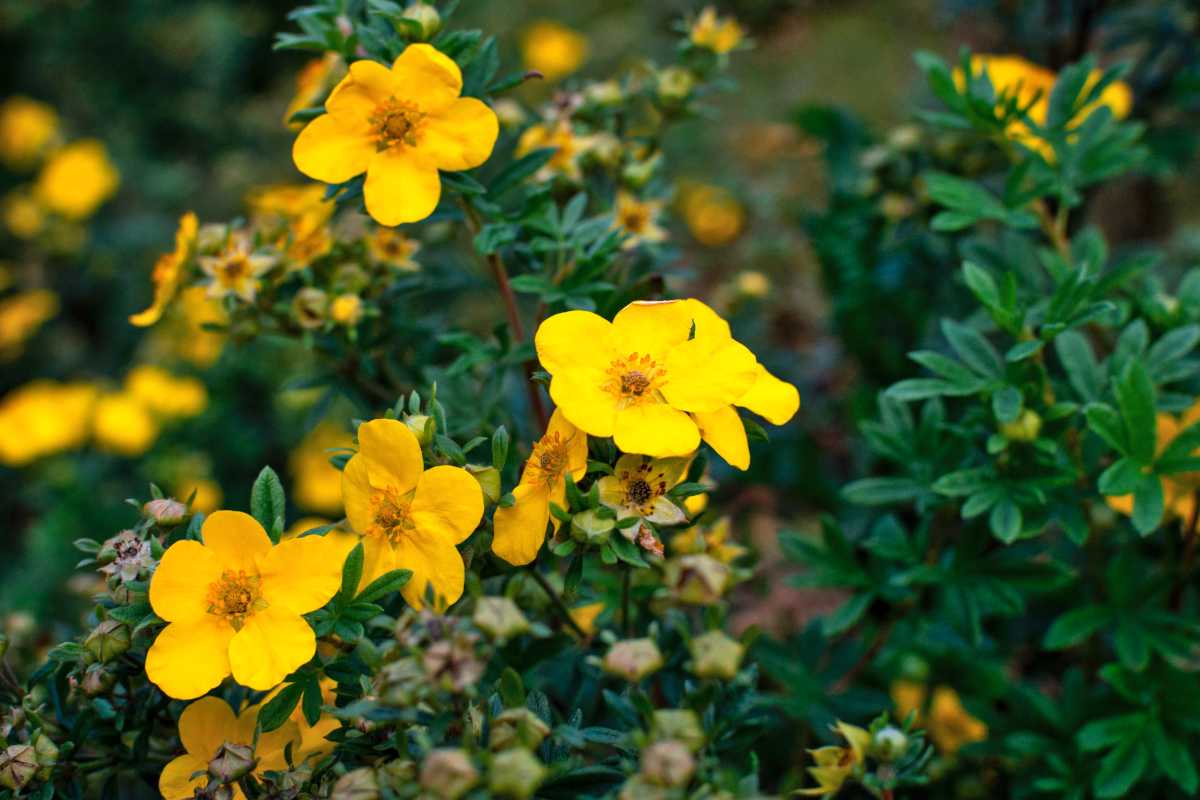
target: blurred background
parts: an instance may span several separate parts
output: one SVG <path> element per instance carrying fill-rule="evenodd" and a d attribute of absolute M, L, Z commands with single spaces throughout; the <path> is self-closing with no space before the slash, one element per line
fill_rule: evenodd
<path fill-rule="evenodd" d="M 285 477 L 292 518 L 340 516 L 339 477 L 325 450 L 348 442 L 347 421 L 369 412 L 351 398 L 315 400 L 303 386 L 306 354 L 291 344 L 264 340 L 238 347 L 195 325 L 203 311 L 184 301 L 171 318 L 147 330 L 126 321 L 150 302 L 149 276 L 158 254 L 169 251 L 180 214 L 193 209 L 205 221 L 233 219 L 255 187 L 301 181 L 289 158 L 293 133 L 282 120 L 309 63 L 304 54 L 272 52 L 274 33 L 288 29 L 289 0 L 162 2 L 155 0 L 4 0 L 0 5 L 0 181 L 0 537 L 0 625 L 35 645 L 68 635 L 94 579 L 72 578 L 75 538 L 106 539 L 136 518 L 120 497 L 148 498 L 150 481 L 202 508 L 247 508 L 250 482 L 265 463 Z M 755 46 L 733 54 L 730 90 L 711 97 L 711 116 L 683 124 L 663 146 L 674 178 L 672 292 L 693 292 L 729 315 L 736 331 L 775 373 L 800 385 L 804 405 L 796 420 L 756 447 L 750 472 L 716 472 L 739 538 L 752 545 L 761 566 L 757 578 L 740 589 L 738 620 L 786 638 L 840 599 L 789 589 L 775 536 L 780 528 L 814 530 L 821 513 L 845 513 L 837 491 L 849 479 L 871 472 L 857 424 L 874 413 L 876 389 L 914 370 L 904 356 L 934 334 L 931 318 L 965 305 L 954 239 L 930 233 L 919 172 L 948 163 L 961 173 L 995 155 L 922 126 L 914 109 L 929 105 L 912 53 L 924 48 L 952 58 L 963 44 L 981 52 L 1018 53 L 1055 70 L 1091 50 L 1105 63 L 1129 60 L 1138 116 L 1146 121 L 1154 157 L 1138 177 L 1090 199 L 1082 216 L 1102 226 L 1118 249 L 1159 242 L 1181 268 L 1200 258 L 1200 182 L 1194 154 L 1200 122 L 1200 16 L 1189 2 L 894 0 L 745 0 L 718 4 L 744 24 Z M 548 75 L 516 92 L 528 107 L 641 62 L 668 59 L 681 18 L 699 13 L 701 3 L 604 0 L 486 3 L 465 1 L 455 22 L 499 35 L 507 71 L 524 62 Z"/>

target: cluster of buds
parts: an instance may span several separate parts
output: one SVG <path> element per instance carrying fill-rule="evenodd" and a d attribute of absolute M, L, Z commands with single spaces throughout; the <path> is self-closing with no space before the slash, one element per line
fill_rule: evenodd
<path fill-rule="evenodd" d="M 641 750 L 639 772 L 627 780 L 620 792 L 620 800 L 632 800 L 650 797 L 668 797 L 687 788 L 695 777 L 698 769 L 697 754 L 707 741 L 699 717 L 691 709 L 661 709 L 653 713 L 649 732 L 636 736 Z"/>
<path fill-rule="evenodd" d="M 396 706 L 412 706 L 422 702 L 436 703 L 439 695 L 472 695 L 485 670 L 487 659 L 486 647 L 478 633 L 471 629 L 466 620 L 436 615 L 427 611 L 417 612 L 409 610 L 397 621 L 396 632 L 397 646 L 377 677 L 377 694 L 383 702 Z"/>
<path fill-rule="evenodd" d="M 18 792 L 35 781 L 47 781 L 60 757 L 60 747 L 43 731 L 39 731 L 26 743 L 12 744 L 0 752 L 0 786 Z"/>

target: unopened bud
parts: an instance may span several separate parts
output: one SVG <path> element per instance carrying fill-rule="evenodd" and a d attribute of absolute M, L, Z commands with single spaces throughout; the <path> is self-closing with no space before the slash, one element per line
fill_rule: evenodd
<path fill-rule="evenodd" d="M 422 787 L 443 800 L 456 800 L 477 784 L 479 778 L 479 774 L 466 752 L 460 749 L 433 749 L 422 763 L 420 773 L 420 783 Z"/>
<path fill-rule="evenodd" d="M 11 745 L 0 753 L 0 786 L 19 792 L 33 778 L 37 768 L 37 762 L 33 746 L 26 744 Z"/>
<path fill-rule="evenodd" d="M 465 468 L 478 482 L 485 497 L 490 503 L 497 503 L 502 495 L 500 471 L 491 466 L 483 466 L 468 464 Z"/>
<path fill-rule="evenodd" d="M 695 84 L 695 79 L 691 72 L 681 67 L 671 66 L 658 73 L 657 80 L 658 95 L 664 101 L 670 104 L 680 103 L 689 96 Z"/>
<path fill-rule="evenodd" d="M 631 682 L 637 682 L 661 668 L 663 664 L 663 658 L 654 641 L 647 638 L 620 641 L 613 644 L 603 660 L 603 667 L 606 672 L 622 677 Z"/>
<path fill-rule="evenodd" d="M 515 748 L 497 754 L 493 759 L 489 773 L 489 788 L 495 794 L 520 800 L 525 800 L 533 795 L 546 777 L 546 768 L 531 752 L 522 748 Z"/>
<path fill-rule="evenodd" d="M 39 780 L 47 780 L 51 775 L 54 767 L 58 762 L 60 753 L 59 748 L 53 740 L 43 732 L 39 732 L 32 741 L 36 761 L 38 765 L 37 776 Z"/>
<path fill-rule="evenodd" d="M 669 560 L 664 567 L 664 579 L 680 602 L 695 605 L 712 605 L 720 600 L 728 587 L 731 575 L 729 566 L 706 554 L 691 554 Z"/>
<path fill-rule="evenodd" d="M 652 719 L 652 733 L 655 741 L 675 740 L 685 745 L 694 753 L 704 746 L 706 738 L 699 718 L 694 711 L 687 709 L 661 709 L 654 711 Z"/>
<path fill-rule="evenodd" d="M 330 316 L 333 321 L 346 327 L 354 327 L 363 318 L 363 305 L 361 297 L 352 293 L 347 293 L 338 296 L 334 299 L 330 308 Z"/>
<path fill-rule="evenodd" d="M 729 680 L 735 677 L 740 667 L 745 650 L 744 646 L 721 631 L 715 630 L 694 638 L 691 643 L 690 651 L 692 658 L 692 670 L 698 677 Z"/>
<path fill-rule="evenodd" d="M 695 771 L 696 765 L 695 760 L 688 747 L 681 742 L 673 740 L 664 740 L 651 745 L 643 751 L 641 759 L 641 774 L 651 783 L 666 787 L 683 787 L 689 783 Z"/>
<path fill-rule="evenodd" d="M 177 500 L 169 498 L 161 498 L 149 501 L 144 505 L 143 510 L 146 515 L 154 520 L 157 524 L 165 526 L 174 526 L 182 522 L 187 516 L 187 506 Z"/>
<path fill-rule="evenodd" d="M 378 800 L 380 794 L 377 780 L 374 771 L 369 768 L 360 768 L 351 771 L 342 776 L 336 783 L 330 796 L 330 800 Z"/>
<path fill-rule="evenodd" d="M 231 742 L 223 742 L 218 749 L 208 765 L 208 774 L 217 781 L 224 784 L 234 783 L 252 772 L 257 764 L 253 749 L 250 745 Z"/>
<path fill-rule="evenodd" d="M 599 546 L 607 542 L 611 533 L 615 526 L 615 520 L 610 516 L 603 516 L 594 508 L 572 515 L 571 526 L 571 536 L 582 543 Z"/>
<path fill-rule="evenodd" d="M 101 663 L 107 663 L 117 658 L 128 650 L 130 645 L 130 631 L 128 627 L 115 620 L 110 619 L 102 622 L 93 629 L 84 642 L 84 646 L 93 657 Z"/>
<path fill-rule="evenodd" d="M 298 291 L 293 299 L 291 309 L 292 315 L 300 326 L 307 330 L 313 330 L 321 327 L 326 321 L 329 308 L 329 302 L 328 295 L 322 290 L 312 287 L 306 287 Z"/>
<path fill-rule="evenodd" d="M 550 733 L 550 727 L 539 717 L 526 707 L 505 710 L 493 720 L 488 746 L 494 751 L 506 750 L 512 747 L 523 747 L 530 750 L 535 750 Z"/>
<path fill-rule="evenodd" d="M 493 639 L 502 642 L 529 631 L 530 626 L 529 621 L 514 602 L 506 597 L 479 597 L 473 617 L 474 624 Z"/>
<path fill-rule="evenodd" d="M 84 694 L 90 697 L 96 697 L 107 693 L 115 683 L 116 678 L 114 674 L 110 672 L 100 663 L 94 663 L 87 668 L 79 685 Z"/>
<path fill-rule="evenodd" d="M 417 23 L 421 29 L 421 40 L 427 41 L 437 34 L 441 29 L 442 21 L 436 8 L 423 2 L 417 2 L 410 5 L 404 10 L 403 18 Z"/>
<path fill-rule="evenodd" d="M 432 417 L 420 414 L 406 415 L 403 420 L 405 424 L 416 437 L 422 446 L 429 445 L 436 433 L 436 423 Z"/>
<path fill-rule="evenodd" d="M 892 762 L 902 757 L 908 749 L 908 739 L 904 732 L 894 726 L 888 725 L 877 731 L 872 738 L 870 746 L 870 754 L 881 762 Z"/>
<path fill-rule="evenodd" d="M 1011 441 L 1031 442 L 1037 439 L 1042 425 L 1042 419 L 1036 412 L 1030 409 L 1024 409 L 1015 420 L 1001 424 L 1000 429 L 1001 434 Z"/>
<path fill-rule="evenodd" d="M 211 223 L 201 225 L 197 233 L 196 248 L 198 254 L 212 254 L 222 249 L 228 236 L 228 228 L 225 224 Z"/>

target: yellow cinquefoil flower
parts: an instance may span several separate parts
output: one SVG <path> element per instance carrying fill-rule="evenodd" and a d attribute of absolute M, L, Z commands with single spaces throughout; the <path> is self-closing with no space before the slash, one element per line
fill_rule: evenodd
<path fill-rule="evenodd" d="M 0 107 L 0 158 L 13 169 L 20 169 L 28 166 L 42 154 L 58 135 L 59 125 L 58 115 L 49 105 L 23 96 L 11 96 Z"/>
<path fill-rule="evenodd" d="M 587 56 L 589 48 L 588 40 L 581 34 L 555 21 L 543 20 L 531 24 L 521 37 L 521 51 L 526 68 L 540 73 L 548 81 L 556 81 L 576 71 Z"/>
<path fill-rule="evenodd" d="M 406 235 L 394 228 L 378 227 L 367 240 L 368 256 L 373 264 L 405 272 L 415 272 L 420 270 L 420 265 L 413 259 L 421 246 L 419 241 Z"/>
<path fill-rule="evenodd" d="M 808 789 L 799 790 L 797 794 L 809 796 L 828 796 L 836 794 L 848 779 L 859 776 L 865 759 L 865 751 L 870 742 L 870 733 L 865 729 L 838 721 L 834 729 L 847 741 L 849 747 L 827 746 L 807 751 L 813 756 L 815 766 L 807 768 L 809 772 L 819 785 Z"/>
<path fill-rule="evenodd" d="M 636 518 L 638 522 L 619 531 L 627 538 L 660 555 L 662 551 L 661 545 L 643 521 L 661 525 L 676 525 L 688 521 L 685 512 L 665 495 L 685 478 L 690 459 L 686 458 L 654 459 L 646 456 L 626 454 L 619 459 L 612 474 L 598 480 L 600 503 L 616 512 L 618 520 Z"/>
<path fill-rule="evenodd" d="M 204 383 L 195 377 L 174 375 L 163 368 L 152 365 L 137 365 L 125 377 L 125 390 L 159 418 L 168 419 L 186 418 L 198 415 L 207 407 L 208 397 Z"/>
<path fill-rule="evenodd" d="M 719 247 L 730 243 L 741 233 L 745 222 L 745 213 L 741 205 L 731 193 L 720 187 L 702 184 L 683 184 L 680 194 L 680 208 L 684 221 L 693 237 L 701 244 L 708 247 Z"/>
<path fill-rule="evenodd" d="M 180 738 L 186 753 L 170 761 L 159 775 L 159 790 L 165 800 L 184 800 L 208 784 L 207 766 L 224 743 L 254 746 L 254 754 L 258 761 L 253 773 L 261 776 L 264 772 L 288 769 L 284 751 L 290 743 L 294 752 L 300 745 L 301 736 L 294 722 L 286 722 L 274 731 L 259 734 L 255 746 L 255 732 L 260 706 L 251 706 L 237 716 L 225 701 L 216 697 L 204 697 L 190 704 L 181 714 L 178 725 Z M 239 786 L 233 785 L 233 798 L 245 798 Z"/>
<path fill-rule="evenodd" d="M 26 188 L 20 188 L 10 191 L 4 198 L 0 209 L 5 227 L 18 239 L 31 239 L 41 233 L 45 225 L 46 213 L 42 206 Z"/>
<path fill-rule="evenodd" d="M 718 17 L 715 7 L 708 5 L 691 25 L 689 32 L 689 38 L 694 45 L 708 49 L 718 54 L 728 53 L 739 45 L 744 37 L 744 31 L 733 17 Z"/>
<path fill-rule="evenodd" d="M 185 500 L 191 498 L 191 509 L 195 512 L 210 513 L 220 508 L 224 496 L 220 485 L 210 478 L 200 477 L 184 481 L 176 485 L 172 493 L 175 497 Z"/>
<path fill-rule="evenodd" d="M 209 297 L 207 288 L 203 286 L 190 286 L 179 293 L 176 316 L 156 332 L 154 343 L 155 348 L 179 357 L 201 368 L 211 366 L 219 357 L 225 341 L 225 335 L 222 331 L 209 329 L 203 326 L 210 324 L 225 324 L 228 318 L 220 304 Z"/>
<path fill-rule="evenodd" d="M 479 484 L 464 468 L 443 465 L 424 470 L 421 447 L 414 433 L 401 421 L 379 418 L 358 426 L 359 452 L 348 461 L 343 472 L 343 497 L 347 516 L 354 530 L 363 536 L 364 556 L 363 584 L 367 583 L 394 569 L 412 570 L 412 576 L 401 592 L 412 607 L 422 608 L 427 588 L 431 589 L 440 606 L 449 606 L 461 598 L 465 576 L 464 562 L 456 546 L 473 534 L 483 514 L 483 494 Z"/>
<path fill-rule="evenodd" d="M 347 449 L 353 446 L 353 438 L 339 425 L 329 422 L 322 422 L 306 435 L 292 452 L 289 458 L 289 469 L 293 482 L 291 495 L 297 506 L 308 511 L 330 515 L 342 515 L 342 473 L 330 463 L 331 451 L 341 448 Z"/>
<path fill-rule="evenodd" d="M 72 220 L 82 220 L 92 215 L 100 205 L 115 192 L 119 184 L 120 174 L 110 160 L 104 144 L 97 140 L 89 139 L 75 142 L 54 153 L 40 173 L 34 187 L 35 196 L 50 210 Z"/>
<path fill-rule="evenodd" d="M 593 602 L 570 609 L 569 614 L 572 620 L 586 636 L 590 636 L 596 632 L 596 621 L 605 609 L 605 604 L 601 602 Z"/>
<path fill-rule="evenodd" d="M 169 622 L 148 651 L 146 662 L 147 677 L 169 696 L 182 699 L 197 697 L 212 689 L 231 673 L 236 681 L 255 690 L 268 691 L 315 654 L 315 633 L 301 615 L 321 607 L 338 591 L 342 564 L 334 556 L 334 546 L 323 537 L 309 536 L 274 545 L 255 518 L 237 511 L 216 511 L 206 519 L 201 532 L 204 544 L 191 540 L 178 541 L 167 549 L 150 583 L 149 598 L 156 615 Z"/>
<path fill-rule="evenodd" d="M 579 159 L 589 148 L 592 140 L 588 137 L 576 135 L 568 119 L 563 119 L 553 123 L 539 123 L 531 126 L 524 131 L 518 141 L 516 152 L 517 157 L 522 157 L 535 150 L 546 148 L 556 148 L 547 162 L 535 176 L 538 180 L 548 180 L 558 175 L 572 182 L 579 181 L 582 177 Z"/>
<path fill-rule="evenodd" d="M 335 203 L 325 199 L 325 187 L 320 184 L 282 184 L 261 187 L 251 193 L 247 200 L 255 227 L 283 253 L 289 270 L 299 270 L 328 253 L 333 247 L 333 237 L 329 228 L 329 222 L 335 210 Z"/>
<path fill-rule="evenodd" d="M 92 409 L 99 391 L 95 385 L 84 382 L 61 383 L 45 380 L 31 382 L 10 392 L 0 402 L 0 462 L 10 466 L 23 466 L 35 460 L 66 450 L 77 448 L 84 444 L 91 430 Z"/>
<path fill-rule="evenodd" d="M 175 238 L 175 247 L 173 252 L 161 255 L 155 264 L 151 277 L 154 291 L 153 301 L 149 307 L 142 311 L 129 317 L 129 321 L 135 326 L 146 327 L 154 324 L 161 318 L 166 308 L 175 296 L 183 282 L 187 261 L 195 243 L 198 230 L 198 219 L 194 212 L 187 212 L 180 219 Z"/>
<path fill-rule="evenodd" d="M 286 109 L 283 119 L 284 124 L 296 129 L 302 128 L 302 123 L 291 123 L 290 119 L 297 112 L 311 107 L 324 97 L 344 68 L 341 58 L 337 53 L 327 52 L 323 56 L 311 60 L 302 67 L 296 78 L 296 90 Z"/>
<path fill-rule="evenodd" d="M 545 433 L 535 444 L 523 470 L 519 484 L 514 490 L 514 505 L 497 508 L 494 515 L 495 534 L 492 549 L 501 558 L 513 565 L 524 565 L 533 561 L 544 541 L 548 521 L 557 532 L 560 522 L 549 513 L 550 502 L 565 508 L 565 478 L 568 474 L 577 481 L 586 473 L 588 445 L 586 435 L 569 422 L 558 409 L 554 411 Z"/>
<path fill-rule="evenodd" d="M 1200 487 L 1200 472 L 1185 472 L 1160 476 L 1167 517 L 1177 518 L 1186 523 L 1191 520 L 1196 508 L 1196 492 Z M 1160 454 L 1186 429 L 1200 421 L 1200 399 L 1178 416 L 1166 413 L 1157 413 L 1156 453 Z M 1133 495 L 1107 496 L 1106 503 L 1115 510 L 1127 516 L 1133 516 Z M 1200 457 L 1200 447 L 1191 455 Z"/>
<path fill-rule="evenodd" d="M 662 201 L 650 200 L 643 201 L 627 191 L 618 191 L 614 213 L 614 226 L 628 235 L 622 244 L 623 249 L 632 249 L 645 242 L 661 242 L 667 238 L 667 231 L 656 222 L 664 204 Z"/>
<path fill-rule="evenodd" d="M 724 564 L 729 564 L 738 559 L 747 552 L 747 548 L 739 544 L 729 542 L 732 534 L 732 523 L 730 517 L 726 516 L 720 518 L 709 526 L 693 526 L 673 536 L 670 542 L 673 553 L 681 555 L 707 554 Z"/>
<path fill-rule="evenodd" d="M 94 411 L 93 432 L 95 443 L 100 449 L 127 457 L 138 457 L 150 449 L 160 432 L 159 423 L 149 409 L 138 397 L 127 391 L 104 394 L 97 400 Z"/>
<path fill-rule="evenodd" d="M 58 295 L 51 290 L 39 289 L 17 294 L 0 301 L 0 358 L 16 356 L 26 341 L 47 321 L 59 311 Z"/>
<path fill-rule="evenodd" d="M 251 239 L 244 231 L 231 234 L 224 249 L 217 256 L 203 256 L 198 259 L 199 266 L 208 277 L 208 296 L 215 299 L 232 295 L 252 304 L 257 294 L 261 276 L 270 270 L 277 262 L 276 256 L 260 253 L 255 254 Z"/>
<path fill-rule="evenodd" d="M 928 694 L 926 684 L 904 679 L 892 682 L 890 693 L 896 709 L 897 718 L 904 719 L 915 710 L 918 722 L 926 728 L 930 738 L 942 753 L 953 755 L 965 745 L 985 740 L 988 734 L 987 725 L 966 711 L 957 692 L 950 687 L 942 686 L 935 688 L 927 711 L 925 707 Z"/>
<path fill-rule="evenodd" d="M 462 78 L 458 64 L 428 44 L 412 44 L 397 58 L 390 70 L 377 62 L 362 59 L 350 65 L 350 72 L 336 87 L 325 104 L 327 113 L 315 119 L 301 131 L 293 147 L 294 162 L 303 174 L 326 183 L 339 184 L 365 172 L 364 198 L 368 212 L 379 224 L 395 225 L 427 218 L 437 206 L 441 190 L 439 170 L 456 171 L 477 167 L 489 158 L 500 130 L 495 113 L 479 99 L 461 96 Z"/>

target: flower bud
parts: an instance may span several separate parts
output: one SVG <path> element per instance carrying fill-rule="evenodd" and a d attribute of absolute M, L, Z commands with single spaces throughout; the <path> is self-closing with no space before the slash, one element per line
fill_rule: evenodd
<path fill-rule="evenodd" d="M 477 602 L 473 618 L 474 624 L 493 639 L 502 642 L 529 631 L 529 621 L 514 602 L 506 597 L 481 597 Z"/>
<path fill-rule="evenodd" d="M 499 98 L 492 105 L 501 126 L 505 128 L 513 128 L 521 125 L 525 120 L 527 115 L 519 103 L 511 98 Z"/>
<path fill-rule="evenodd" d="M 903 756 L 908 748 L 908 739 L 904 732 L 894 726 L 889 725 L 880 729 L 873 735 L 869 749 L 870 755 L 883 762 L 892 762 Z"/>
<path fill-rule="evenodd" d="M 704 745 L 706 738 L 699 718 L 694 711 L 687 709 L 661 709 L 654 711 L 652 719 L 652 733 L 655 741 L 675 740 L 687 746 L 692 752 L 696 752 Z"/>
<path fill-rule="evenodd" d="M 87 668 L 79 685 L 84 694 L 90 697 L 94 697 L 102 695 L 109 691 L 114 684 L 116 679 L 114 674 L 105 669 L 101 663 L 94 663 Z"/>
<path fill-rule="evenodd" d="M 126 652 L 130 645 L 130 631 L 128 627 L 114 620 L 110 619 L 102 622 L 93 629 L 84 642 L 84 646 L 93 657 L 101 663 L 108 663 Z"/>
<path fill-rule="evenodd" d="M 735 677 L 740 667 L 745 650 L 744 646 L 721 631 L 715 630 L 694 638 L 689 649 L 692 657 L 692 670 L 698 677 L 729 680 Z"/>
<path fill-rule="evenodd" d="M 186 517 L 188 509 L 185 504 L 171 498 L 159 498 L 147 502 L 143 507 L 143 511 L 146 516 L 152 518 L 158 525 L 169 526 L 179 525 Z"/>
<path fill-rule="evenodd" d="M 32 740 L 36 761 L 38 765 L 37 778 L 42 781 L 49 779 L 54 767 L 58 762 L 60 753 L 59 746 L 43 732 L 39 732 Z"/>
<path fill-rule="evenodd" d="M 695 771 L 696 765 L 694 757 L 687 746 L 676 740 L 664 740 L 651 745 L 643 751 L 641 758 L 641 774 L 651 783 L 666 787 L 683 787 L 689 783 Z"/>
<path fill-rule="evenodd" d="M 622 172 L 622 181 L 633 189 L 643 188 L 654 176 L 661 162 L 661 153 L 656 152 L 651 156 L 639 159 L 627 165 Z"/>
<path fill-rule="evenodd" d="M 493 720 L 489 740 L 489 747 L 494 751 L 506 750 L 512 747 L 523 747 L 530 750 L 535 750 L 550 733 L 550 727 L 539 717 L 526 707 L 505 710 Z"/>
<path fill-rule="evenodd" d="M 436 35 L 442 27 L 442 21 L 435 7 L 422 2 L 416 2 L 409 5 L 404 11 L 402 19 L 414 21 L 421 27 L 421 41 L 427 41 Z"/>
<path fill-rule="evenodd" d="M 404 787 L 412 786 L 416 779 L 416 765 L 410 759 L 397 759 L 384 764 L 376 770 L 376 779 L 383 789 L 389 790 L 394 794 L 398 792 Z"/>
<path fill-rule="evenodd" d="M 586 102 L 602 106 L 614 106 L 620 103 L 624 97 L 620 84 L 615 80 L 609 80 L 591 83 L 584 88 L 583 95 Z"/>
<path fill-rule="evenodd" d="M 377 800 L 380 796 L 377 780 L 374 771 L 369 768 L 360 768 L 351 771 L 342 776 L 336 783 L 330 796 L 330 800 Z"/>
<path fill-rule="evenodd" d="M 405 424 L 417 438 L 419 442 L 423 447 L 430 444 L 436 431 L 436 423 L 433 418 L 426 415 L 418 414 L 406 415 L 403 420 Z"/>
<path fill-rule="evenodd" d="M 657 78 L 657 88 L 659 97 L 665 102 L 671 104 L 679 103 L 687 99 L 695 84 L 695 79 L 691 72 L 681 67 L 671 66 L 659 72 Z"/>
<path fill-rule="evenodd" d="M 500 472 L 492 466 L 483 466 L 468 464 L 465 468 L 479 484 L 486 499 L 492 503 L 497 503 L 502 495 L 501 488 L 501 479 Z"/>
<path fill-rule="evenodd" d="M 611 533 L 615 526 L 615 520 L 610 516 L 601 516 L 595 508 L 572 515 L 571 526 L 571 534 L 573 538 L 582 543 L 599 546 L 607 542 Z"/>
<path fill-rule="evenodd" d="M 496 794 L 520 800 L 530 798 L 545 779 L 547 771 L 543 764 L 530 751 L 520 748 L 515 748 L 497 754 L 493 759 L 489 773 L 489 789 Z"/>
<path fill-rule="evenodd" d="M 307 330 L 313 330 L 319 328 L 325 323 L 329 308 L 329 302 L 328 295 L 322 290 L 312 287 L 306 287 L 298 291 L 293 299 L 291 309 L 292 315 L 300 326 Z"/>
<path fill-rule="evenodd" d="M 691 554 L 669 560 L 664 567 L 664 579 L 680 602 L 695 605 L 709 605 L 719 602 L 729 585 L 731 574 L 729 566 L 706 554 Z"/>
<path fill-rule="evenodd" d="M 357 294 L 347 293 L 338 296 L 334 299 L 330 308 L 330 316 L 333 321 L 346 327 L 352 327 L 358 324 L 363 316 L 363 304 L 361 299 Z"/>
<path fill-rule="evenodd" d="M 735 281 L 735 289 L 739 295 L 746 298 L 761 299 L 769 294 L 771 287 L 770 279 L 764 273 L 754 270 L 744 270 L 737 275 Z"/>
<path fill-rule="evenodd" d="M 253 749 L 250 745 L 228 742 L 224 742 L 218 748 L 214 756 L 208 764 L 208 774 L 218 782 L 224 784 L 234 783 L 252 772 L 257 764 Z"/>
<path fill-rule="evenodd" d="M 647 638 L 620 641 L 612 645 L 601 664 L 606 672 L 626 679 L 631 682 L 637 682 L 661 668 L 663 664 L 662 655 L 654 641 Z"/>
<path fill-rule="evenodd" d="M 1042 419 L 1037 413 L 1030 409 L 1024 409 L 1015 420 L 1000 424 L 1000 433 L 1011 441 L 1031 442 L 1037 439 L 1042 425 Z"/>
<path fill-rule="evenodd" d="M 0 754 L 0 786 L 19 792 L 33 777 L 38 768 L 34 747 L 27 744 L 20 744 L 10 746 Z"/>
<path fill-rule="evenodd" d="M 421 765 L 420 776 L 420 783 L 422 787 L 443 800 L 456 800 L 476 785 L 479 779 L 479 774 L 466 752 L 460 749 L 444 749 L 432 750 Z"/>

